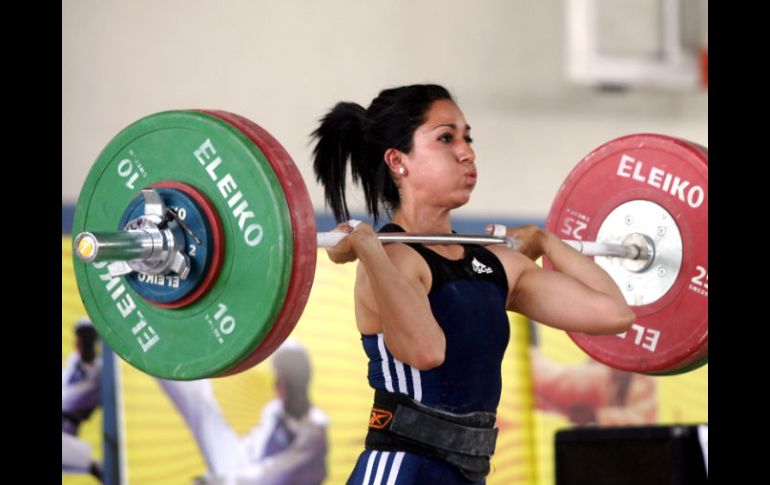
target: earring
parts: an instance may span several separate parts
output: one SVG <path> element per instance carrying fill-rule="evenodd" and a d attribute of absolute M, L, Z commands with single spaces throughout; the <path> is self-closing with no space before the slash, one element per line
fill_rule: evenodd
<path fill-rule="evenodd" d="M 400 175 L 401 173 L 402 175 L 406 173 L 406 171 L 404 167 L 402 166 L 400 166 L 398 171 L 399 171 Z"/>

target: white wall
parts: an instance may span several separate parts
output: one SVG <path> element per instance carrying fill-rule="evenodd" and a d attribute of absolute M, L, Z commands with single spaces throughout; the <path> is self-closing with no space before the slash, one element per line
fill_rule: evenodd
<path fill-rule="evenodd" d="M 461 214 L 545 217 L 557 189 L 572 167 L 593 148 L 617 136 L 637 132 L 661 132 L 708 145 L 707 92 L 651 92 L 600 93 L 570 84 L 565 78 L 563 8 L 561 0 L 422 1 L 418 0 L 367 1 L 363 0 L 286 1 L 230 0 L 221 2 L 202 0 L 62 0 L 62 201 L 74 202 L 92 162 L 112 136 L 139 117 L 167 109 L 210 108 L 234 111 L 262 125 L 284 145 L 302 171 L 317 209 L 323 209 L 322 191 L 311 176 L 309 135 L 321 115 L 340 99 L 367 104 L 384 87 L 422 82 L 437 82 L 452 90 L 472 127 L 481 177 L 473 199 Z"/>

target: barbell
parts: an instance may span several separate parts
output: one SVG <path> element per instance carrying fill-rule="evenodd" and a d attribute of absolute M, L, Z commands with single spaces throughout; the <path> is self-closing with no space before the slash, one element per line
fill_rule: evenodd
<path fill-rule="evenodd" d="M 179 225 L 200 245 L 201 240 L 195 233 L 188 229 L 174 209 L 164 208 L 168 215 L 165 222 L 161 216 L 156 224 L 144 218 L 140 218 L 141 226 L 134 221 L 132 226 L 127 226 L 127 230 L 96 234 L 88 232 L 80 233 L 75 240 L 75 254 L 82 262 L 115 261 L 120 265 L 111 265 L 110 272 L 115 276 L 137 271 L 152 274 L 163 274 L 169 271 L 179 274 L 181 279 L 186 279 L 190 266 L 184 259 L 184 248 L 176 248 L 176 259 L 159 256 L 164 249 L 174 245 L 174 233 L 166 226 L 175 217 Z M 408 233 L 375 234 L 382 244 L 398 243 L 434 245 L 461 244 L 492 245 L 499 244 L 516 250 L 519 242 L 505 235 L 506 226 L 494 224 L 493 235 Z M 644 238 L 638 243 L 631 242 L 618 244 L 573 240 L 561 240 L 584 255 L 626 258 L 631 260 L 652 261 L 654 246 Z M 332 248 L 346 237 L 346 233 L 330 231 L 317 234 L 317 246 L 321 248 Z M 150 199 L 162 200 L 154 189 L 146 189 L 142 191 L 146 208 Z M 169 232 L 164 235 L 159 228 L 160 224 Z"/>
<path fill-rule="evenodd" d="M 289 336 L 300 317 L 311 291 L 318 247 L 335 246 L 346 234 L 338 232 L 316 232 L 315 216 L 304 181 L 287 152 L 268 132 L 246 118 L 224 111 L 170 111 L 150 115 L 131 124 L 109 142 L 90 169 L 77 203 L 73 225 L 76 280 L 85 308 L 103 338 L 118 355 L 142 371 L 162 378 L 185 380 L 235 374 L 262 362 Z M 545 226 L 582 254 L 592 257 L 612 276 L 638 317 L 628 333 L 596 337 L 570 331 L 570 337 L 591 356 L 615 368 L 651 374 L 668 374 L 688 371 L 707 362 L 708 310 L 707 261 L 707 150 L 699 145 L 663 135 L 643 134 L 620 137 L 594 150 L 579 163 L 562 184 Z M 400 242 L 430 244 L 504 244 L 515 249 L 518 242 L 506 236 L 504 226 L 496 226 L 490 235 L 378 233 L 383 244 Z"/>

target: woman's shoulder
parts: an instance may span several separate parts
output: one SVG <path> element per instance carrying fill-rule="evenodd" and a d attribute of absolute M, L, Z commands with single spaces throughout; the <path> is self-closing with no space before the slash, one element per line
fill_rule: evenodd
<path fill-rule="evenodd" d="M 497 257 L 504 269 L 509 282 L 509 288 L 512 288 L 511 284 L 516 282 L 523 271 L 528 268 L 536 266 L 536 263 L 520 252 L 502 245 L 490 245 L 485 248 Z"/>
<path fill-rule="evenodd" d="M 408 269 L 410 265 L 423 266 L 426 272 L 429 268 L 422 255 L 414 248 L 411 245 L 400 243 L 383 244 L 386 253 L 394 264 L 398 267 Z M 376 232 L 381 233 L 405 232 L 402 227 L 389 221 Z"/>
<path fill-rule="evenodd" d="M 420 280 L 426 277 L 430 277 L 430 269 L 424 258 L 413 248 L 406 244 L 400 243 L 391 243 L 389 244 L 384 244 L 383 248 L 390 261 L 399 271 L 407 276 L 420 276 Z M 359 264 L 358 271 L 359 275 L 365 271 L 364 266 Z"/>

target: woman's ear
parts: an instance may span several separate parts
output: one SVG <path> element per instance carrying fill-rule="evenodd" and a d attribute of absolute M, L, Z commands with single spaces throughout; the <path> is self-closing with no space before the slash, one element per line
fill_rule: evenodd
<path fill-rule="evenodd" d="M 389 148 L 384 154 L 384 160 L 387 165 L 392 172 L 397 173 L 402 175 L 406 175 L 407 171 L 403 164 L 404 156 L 403 158 L 403 153 L 398 150 L 393 148 Z"/>

